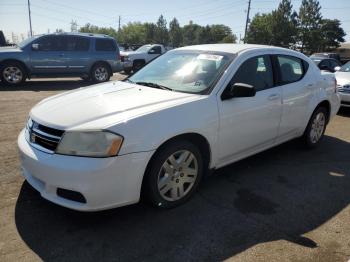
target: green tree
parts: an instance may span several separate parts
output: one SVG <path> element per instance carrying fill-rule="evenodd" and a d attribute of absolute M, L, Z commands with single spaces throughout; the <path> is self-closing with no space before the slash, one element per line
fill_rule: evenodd
<path fill-rule="evenodd" d="M 119 36 L 120 40 L 119 41 L 123 43 L 132 44 L 145 44 L 146 35 L 145 34 L 145 25 L 139 22 L 133 22 L 123 26 L 120 32 Z"/>
<path fill-rule="evenodd" d="M 232 34 L 232 30 L 227 26 L 220 24 L 216 24 L 218 25 L 212 25 L 210 26 L 210 30 L 212 41 L 212 43 L 221 43 L 225 39 L 226 43 L 228 41 L 232 41 L 232 43 L 236 42 L 236 37 Z"/>
<path fill-rule="evenodd" d="M 301 52 L 312 53 L 319 50 L 319 47 L 321 43 L 322 37 L 321 30 L 321 26 L 322 16 L 320 11 L 321 7 L 318 0 L 303 0 L 299 11 L 298 20 L 298 27 L 299 34 L 298 36 Z"/>
<path fill-rule="evenodd" d="M 183 29 L 183 43 L 185 46 L 188 45 L 194 45 L 198 43 L 198 37 L 197 37 L 201 28 L 202 27 L 197 24 L 194 24 L 193 21 L 190 21 L 189 24 L 184 26 Z"/>
<path fill-rule="evenodd" d="M 144 23 L 145 37 L 145 43 L 152 43 L 156 42 L 156 34 L 157 28 L 156 24 L 152 23 Z"/>
<path fill-rule="evenodd" d="M 321 22 L 321 35 L 322 33 L 321 50 L 319 51 L 330 51 L 335 49 L 341 45 L 339 44 L 345 41 L 344 36 L 346 35 L 344 31 L 341 27 L 340 25 L 340 21 L 336 19 L 333 20 L 329 19 L 323 19 Z"/>
<path fill-rule="evenodd" d="M 162 44 L 167 45 L 169 40 L 169 36 L 168 32 L 166 19 L 162 16 L 164 15 L 160 15 L 160 16 L 156 24 L 156 33 L 155 38 L 156 42 Z"/>
<path fill-rule="evenodd" d="M 177 19 L 176 18 L 172 18 L 174 19 L 169 23 L 169 37 L 172 47 L 178 47 L 182 45 L 183 39 L 181 28 Z"/>
<path fill-rule="evenodd" d="M 288 48 L 294 46 L 296 42 L 297 34 L 297 19 L 296 21 L 297 16 L 296 12 L 292 8 L 291 0 L 282 0 L 276 10 L 272 11 L 271 22 L 271 40 L 270 44 L 274 45 Z"/>
<path fill-rule="evenodd" d="M 272 29 L 273 18 L 271 13 L 265 14 L 263 14 L 257 13 L 253 18 L 249 26 L 245 41 L 246 43 L 255 44 L 263 44 L 270 45 L 273 38 Z"/>

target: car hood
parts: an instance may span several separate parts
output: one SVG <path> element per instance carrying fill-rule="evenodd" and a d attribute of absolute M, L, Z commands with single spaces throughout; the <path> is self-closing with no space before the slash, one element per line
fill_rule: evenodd
<path fill-rule="evenodd" d="M 335 73 L 335 75 L 337 80 L 337 84 L 340 85 L 350 84 L 350 72 L 341 72 L 339 71 Z"/>
<path fill-rule="evenodd" d="M 0 47 L 0 53 L 4 53 L 15 52 L 21 52 L 22 50 L 20 48 L 11 46 L 6 46 L 4 47 Z"/>
<path fill-rule="evenodd" d="M 141 54 L 144 52 L 129 51 L 123 51 L 119 53 L 121 54 L 119 55 L 124 56 L 131 56 L 137 54 Z"/>
<path fill-rule="evenodd" d="M 63 93 L 43 100 L 32 109 L 30 115 L 33 119 L 41 124 L 64 130 L 84 128 L 106 128 L 117 123 L 126 122 L 130 119 L 178 105 L 200 99 L 204 96 L 177 92 L 147 87 L 118 81 L 116 82 L 110 82 Z"/>

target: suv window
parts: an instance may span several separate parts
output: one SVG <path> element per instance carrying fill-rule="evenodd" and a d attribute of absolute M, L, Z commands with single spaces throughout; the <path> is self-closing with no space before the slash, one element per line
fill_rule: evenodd
<path fill-rule="evenodd" d="M 303 60 L 299 58 L 291 56 L 279 55 L 277 58 L 280 70 L 281 77 L 280 82 L 282 84 L 286 84 L 295 82 L 301 80 L 305 74 L 303 64 Z"/>
<path fill-rule="evenodd" d="M 65 47 L 64 46 L 63 40 L 61 36 L 46 36 L 41 38 L 35 43 L 39 44 L 38 50 L 41 51 L 64 51 Z"/>
<path fill-rule="evenodd" d="M 95 47 L 96 51 L 116 51 L 116 47 L 113 40 L 111 39 L 96 39 L 96 42 Z"/>
<path fill-rule="evenodd" d="M 65 50 L 68 51 L 88 51 L 90 46 L 90 39 L 86 38 L 87 37 L 70 36 L 66 36 L 65 39 Z"/>
<path fill-rule="evenodd" d="M 273 87 L 273 76 L 270 58 L 267 54 L 263 56 L 259 56 L 251 58 L 245 61 L 239 68 L 235 74 L 231 81 L 232 84 L 238 83 L 242 83 L 251 85 L 255 87 L 256 91 L 259 91 Z"/>

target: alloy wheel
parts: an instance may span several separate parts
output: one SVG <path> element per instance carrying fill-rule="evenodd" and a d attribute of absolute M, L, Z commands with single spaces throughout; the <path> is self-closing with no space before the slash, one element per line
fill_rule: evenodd
<path fill-rule="evenodd" d="M 198 162 L 194 154 L 187 150 L 182 150 L 176 152 L 169 156 L 162 166 L 159 172 L 158 177 L 158 189 L 160 194 L 165 200 L 170 201 L 175 201 L 181 199 L 188 194 L 195 183 L 198 175 Z"/>
<path fill-rule="evenodd" d="M 311 142 L 315 144 L 316 143 L 320 140 L 324 132 L 324 131 L 326 120 L 325 116 L 323 112 L 319 112 L 313 120 L 310 132 L 310 136 Z"/>
<path fill-rule="evenodd" d="M 23 78 L 23 74 L 20 68 L 19 68 L 15 66 L 7 66 L 3 71 L 3 77 L 7 82 L 12 84 L 16 84 L 21 82 Z"/>

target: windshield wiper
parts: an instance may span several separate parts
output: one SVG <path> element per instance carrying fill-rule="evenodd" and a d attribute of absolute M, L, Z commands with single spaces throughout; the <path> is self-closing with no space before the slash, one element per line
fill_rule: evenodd
<path fill-rule="evenodd" d="M 136 82 L 136 84 L 150 87 L 155 88 L 166 90 L 168 90 L 172 91 L 174 90 L 170 88 L 165 86 L 160 85 L 155 83 L 149 82 Z"/>

